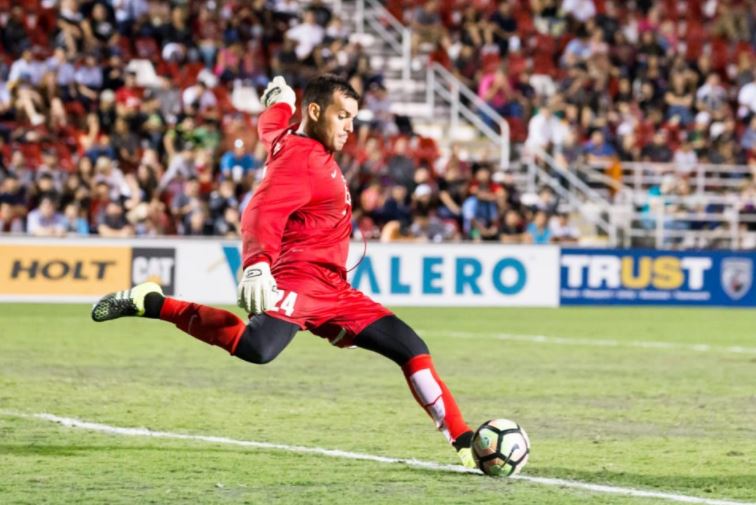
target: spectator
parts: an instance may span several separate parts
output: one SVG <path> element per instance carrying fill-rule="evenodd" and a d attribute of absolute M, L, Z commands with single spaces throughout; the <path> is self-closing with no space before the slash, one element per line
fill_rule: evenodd
<path fill-rule="evenodd" d="M 188 234 L 187 230 L 191 227 L 190 218 L 193 213 L 203 211 L 203 219 L 207 217 L 203 210 L 204 205 L 200 198 L 200 186 L 197 177 L 189 177 L 183 184 L 183 189 L 181 193 L 174 198 L 172 206 L 172 214 L 177 217 L 181 229 L 185 230 L 183 234 Z"/>
<path fill-rule="evenodd" d="M 309 9 L 304 12 L 302 22 L 287 31 L 285 37 L 296 42 L 296 56 L 301 63 L 311 58 L 314 48 L 320 44 L 323 40 L 325 32 L 324 27 L 317 23 L 315 12 Z"/>
<path fill-rule="evenodd" d="M 134 231 L 132 225 L 128 223 L 122 206 L 118 200 L 111 200 L 106 206 L 104 211 L 101 215 L 97 228 L 98 234 L 103 237 L 130 237 L 134 235 Z"/>
<path fill-rule="evenodd" d="M 592 165 L 605 166 L 615 159 L 617 153 L 615 148 L 606 140 L 602 131 L 597 129 L 591 135 L 590 140 L 584 145 L 584 153 L 586 156 L 586 162 Z"/>
<path fill-rule="evenodd" d="M 717 112 L 725 103 L 727 96 L 725 89 L 721 84 L 721 79 L 717 73 L 713 72 L 707 76 L 706 81 L 697 91 L 696 96 L 697 105 L 700 110 L 704 110 L 713 113 Z"/>
<path fill-rule="evenodd" d="M 545 211 L 539 210 L 535 214 L 532 222 L 527 227 L 524 237 L 524 242 L 529 244 L 542 245 L 552 243 L 552 232 L 548 225 L 548 215 Z"/>
<path fill-rule="evenodd" d="M 13 206 L 9 203 L 0 199 L 0 234 L 5 233 L 12 233 L 16 234 L 24 232 L 24 225 L 23 220 L 16 212 Z"/>
<path fill-rule="evenodd" d="M 741 107 L 740 113 L 739 114 L 741 117 L 756 114 L 756 69 L 752 69 L 752 77 L 750 81 L 742 87 L 738 93 L 738 102 Z"/>
<path fill-rule="evenodd" d="M 442 23 L 437 0 L 427 0 L 417 6 L 411 14 L 410 21 L 410 26 L 412 29 L 412 38 L 413 54 L 417 53 L 421 44 L 429 44 L 434 45 L 442 38 L 444 31 Z"/>
<path fill-rule="evenodd" d="M 402 136 L 396 140 L 393 153 L 387 160 L 387 170 L 394 183 L 404 186 L 408 191 L 413 187 L 415 164 L 408 154 L 408 142 L 407 138 Z"/>
<path fill-rule="evenodd" d="M 63 215 L 64 221 L 64 232 L 67 234 L 71 234 L 83 236 L 89 234 L 89 226 L 86 218 L 78 202 L 72 201 L 65 206 Z"/>
<path fill-rule="evenodd" d="M 677 173 L 681 175 L 689 175 L 694 169 L 698 162 L 698 157 L 691 143 L 686 138 L 674 152 L 673 160 Z"/>
<path fill-rule="evenodd" d="M 500 241 L 506 244 L 522 244 L 524 228 L 522 215 L 516 210 L 510 209 L 505 213 L 504 220 L 499 230 L 500 234 Z"/>
<path fill-rule="evenodd" d="M 574 244 L 578 242 L 579 236 L 579 231 L 570 222 L 570 217 L 568 212 L 559 212 L 551 217 L 548 225 L 552 239 L 555 243 L 564 244 Z"/>
<path fill-rule="evenodd" d="M 563 0 L 562 2 L 561 9 L 565 14 L 573 18 L 581 24 L 585 23 L 596 15 L 596 7 L 593 0 Z"/>
<path fill-rule="evenodd" d="M 505 193 L 502 187 L 493 181 L 491 177 L 491 170 L 486 166 L 480 166 L 475 174 L 474 179 L 469 189 L 469 196 L 462 205 L 463 227 L 465 235 L 475 241 L 486 240 L 498 240 L 499 214 L 500 203 L 505 197 Z"/>
<path fill-rule="evenodd" d="M 668 137 L 665 130 L 659 130 L 653 135 L 653 139 L 651 144 L 645 146 L 642 150 L 641 156 L 644 161 L 661 162 L 669 162 L 672 160 L 673 154 L 668 144 Z"/>
<path fill-rule="evenodd" d="M 56 209 L 56 203 L 53 197 L 45 195 L 40 199 L 38 207 L 29 212 L 27 219 L 27 233 L 35 236 L 58 237 L 65 235 L 66 229 L 66 223 L 65 219 Z"/>
<path fill-rule="evenodd" d="M 207 85 L 202 79 L 198 79 L 194 85 L 185 89 L 182 94 L 182 104 L 184 112 L 190 115 L 201 114 L 214 111 L 218 105 L 215 95 L 209 90 Z"/>
<path fill-rule="evenodd" d="M 41 80 L 44 70 L 44 65 L 39 62 L 34 58 L 34 54 L 31 47 L 27 47 L 22 52 L 20 57 L 12 63 L 8 77 L 8 83 L 12 86 L 24 81 L 32 86 L 37 86 Z"/>
<path fill-rule="evenodd" d="M 87 110 L 91 110 L 94 104 L 98 103 L 99 99 L 99 93 L 103 85 L 103 74 L 102 69 L 97 60 L 97 54 L 90 52 L 85 55 L 83 64 L 76 70 L 74 79 L 77 86 L 77 92 L 79 99 Z"/>
<path fill-rule="evenodd" d="M 244 141 L 237 138 L 234 142 L 233 150 L 228 151 L 221 157 L 220 166 L 221 176 L 225 178 L 231 178 L 235 182 L 241 182 L 246 176 L 259 168 L 257 160 L 247 152 Z"/>
<path fill-rule="evenodd" d="M 748 128 L 744 131 L 741 142 L 741 146 L 746 150 L 751 150 L 756 148 L 756 114 L 751 116 Z"/>

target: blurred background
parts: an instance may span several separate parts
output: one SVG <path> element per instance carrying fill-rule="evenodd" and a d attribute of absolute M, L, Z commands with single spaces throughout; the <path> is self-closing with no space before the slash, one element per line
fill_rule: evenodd
<path fill-rule="evenodd" d="M 756 65 L 756 4 L 742 0 L 467 0 L 347 0 L 154 1 L 0 0 L 0 232 L 9 234 L 127 237 L 177 235 L 238 237 L 240 216 L 261 178 L 266 154 L 255 136 L 260 94 L 272 76 L 281 74 L 298 90 L 316 73 L 333 72 L 347 77 L 363 97 L 356 133 L 338 158 L 352 192 L 355 236 L 386 241 L 489 241 L 511 243 L 750 249 L 756 248 Z"/>

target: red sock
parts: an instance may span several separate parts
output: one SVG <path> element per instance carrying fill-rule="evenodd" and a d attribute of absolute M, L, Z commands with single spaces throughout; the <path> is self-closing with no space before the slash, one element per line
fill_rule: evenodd
<path fill-rule="evenodd" d="M 241 336 L 246 327 L 246 323 L 231 312 L 207 306 L 165 297 L 160 313 L 160 319 L 174 323 L 181 330 L 204 342 L 221 347 L 233 354 Z"/>
<path fill-rule="evenodd" d="M 436 372 L 430 355 L 425 354 L 412 357 L 402 368 L 413 395 L 418 403 L 425 409 L 434 421 L 437 427 L 445 436 L 450 443 L 457 439 L 460 435 L 471 430 L 465 422 L 453 396 Z"/>

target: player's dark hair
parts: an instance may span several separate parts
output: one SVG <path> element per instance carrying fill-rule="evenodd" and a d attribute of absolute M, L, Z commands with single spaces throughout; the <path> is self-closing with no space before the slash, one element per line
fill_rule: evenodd
<path fill-rule="evenodd" d="M 310 103 L 317 103 L 323 111 L 331 103 L 334 92 L 339 92 L 343 94 L 347 97 L 358 101 L 360 96 L 347 80 L 340 77 L 334 74 L 322 74 L 308 82 L 304 90 L 302 101 L 302 106 L 306 109 Z"/>

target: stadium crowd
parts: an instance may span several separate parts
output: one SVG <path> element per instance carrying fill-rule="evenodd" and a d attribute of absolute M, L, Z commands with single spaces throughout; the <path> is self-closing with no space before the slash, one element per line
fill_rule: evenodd
<path fill-rule="evenodd" d="M 434 140 L 413 134 L 411 124 L 390 112 L 391 102 L 380 68 L 371 68 L 369 58 L 328 4 L 319 1 L 265 0 L 202 2 L 35 0 L 21 4 L 0 0 L 0 89 L 0 232 L 115 236 L 200 235 L 239 236 L 240 215 L 261 178 L 265 154 L 254 133 L 258 113 L 234 107 L 233 94 L 242 85 L 262 90 L 272 75 L 283 75 L 297 89 L 319 71 L 345 74 L 363 98 L 361 107 L 371 112 L 338 158 L 353 195 L 355 235 L 386 240 L 493 240 L 514 243 L 572 242 L 579 236 L 550 190 L 521 195 L 510 174 L 496 170 L 490 162 L 463 160 L 456 148 L 442 155 Z M 515 141 L 552 150 L 566 167 L 578 160 L 601 161 L 612 159 L 756 164 L 756 72 L 752 61 L 756 44 L 756 6 L 732 0 L 615 2 L 611 0 L 387 1 L 387 7 L 414 29 L 416 52 L 430 47 L 429 58 L 448 67 L 510 121 Z M 147 87 L 137 81 L 145 61 L 153 68 L 157 79 Z"/>

